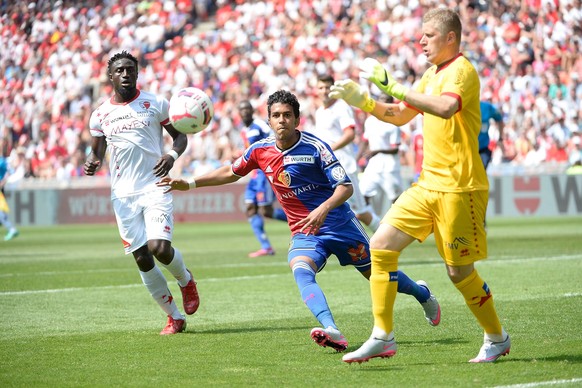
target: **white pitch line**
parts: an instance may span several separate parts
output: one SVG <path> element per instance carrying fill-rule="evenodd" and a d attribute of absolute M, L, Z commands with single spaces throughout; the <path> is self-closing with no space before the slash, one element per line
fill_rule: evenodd
<path fill-rule="evenodd" d="M 60 293 L 84 291 L 90 290 L 91 291 L 112 289 L 121 288 L 127 288 L 142 287 L 143 283 L 134 283 L 136 284 L 116 285 L 93 287 L 75 287 L 58 289 L 36 290 L 8 291 L 4 292 L 0 292 L 0 297 L 5 296 L 27 295 Z M 257 280 L 282 277 L 286 277 L 290 274 L 283 274 L 259 275 L 253 276 L 245 276 L 222 278 L 211 278 L 203 279 L 201 283 L 212 282 L 229 281 L 252 280 Z M 201 282 L 198 278 L 196 282 Z"/>
<path fill-rule="evenodd" d="M 68 292 L 89 291 L 96 291 L 112 289 L 142 287 L 143 283 L 133 283 L 135 284 L 116 285 L 92 287 L 74 287 L 58 289 L 34 290 L 10 291 L 0 292 L 0 297 L 9 296 L 44 294 L 64 293 Z M 257 275 L 215 278 L 197 279 L 198 282 L 207 283 L 241 281 L 249 280 L 254 281 L 258 280 L 282 278 L 290 276 L 286 273 L 281 274 Z M 504 301 L 518 301 L 545 298 L 577 297 L 582 296 L 582 293 L 567 293 L 563 294 L 551 295 L 546 294 L 542 295 L 516 296 L 514 295 L 508 298 L 501 296 L 497 296 L 495 300 Z"/>
<path fill-rule="evenodd" d="M 563 256 L 545 257 L 517 258 L 514 256 L 508 256 L 492 257 L 487 260 L 478 262 L 481 264 L 494 265 L 502 265 L 524 263 L 535 261 L 551 261 L 578 260 L 582 259 L 582 255 L 561 255 Z M 42 276 L 67 275 L 97 273 L 126 272 L 136 270 L 133 268 L 125 269 L 100 269 L 88 270 L 56 271 L 31 272 L 23 273 L 0 273 L 0 278 L 35 276 Z M 270 262 L 239 263 L 208 265 L 201 265 L 194 267 L 195 269 L 210 268 L 238 268 L 261 267 L 272 267 L 289 266 L 285 260 Z M 412 264 L 407 264 L 407 258 L 400 260 L 400 263 L 404 268 L 442 266 L 443 264 L 441 261 L 432 263 Z M 339 265 L 332 257 L 327 264 L 332 266 Z"/>
<path fill-rule="evenodd" d="M 20 277 L 41 276 L 70 275 L 80 274 L 109 273 L 136 272 L 136 267 L 127 267 L 129 268 L 109 269 L 77 270 L 67 271 L 47 271 L 37 272 L 15 273 L 0 273 L 0 278 Z M 194 269 L 209 268 L 246 268 L 259 266 L 262 267 L 275 267 L 288 266 L 287 261 L 279 261 L 275 262 L 248 263 L 208 265 L 195 266 Z"/>
<path fill-rule="evenodd" d="M 578 383 L 582 382 L 582 378 L 574 378 L 572 379 L 554 380 L 548 381 L 519 384 L 500 386 L 496 386 L 493 388 L 528 388 L 544 386 L 560 385 L 567 384 L 571 384 Z"/>
<path fill-rule="evenodd" d="M 57 289 L 10 291 L 0 292 L 0 296 L 43 294 L 65 292 L 70 292 L 82 290 L 112 289 L 115 288 L 128 288 L 141 286 L 143 284 L 139 284 L 82 288 L 80 287 Z M 23 276 L 27 276 L 50 275 L 48 276 L 67 274 L 65 275 L 109 272 L 120 272 L 133 271 L 133 269 L 97 269 L 86 271 L 71 271 L 53 272 L 49 271 L 36 273 L 0 274 L 0 278 Z M 552 260 L 556 261 L 565 260 L 577 260 L 582 258 L 580 255 L 564 255 L 549 258 L 545 257 L 539 257 L 526 259 L 520 258 L 499 258 L 496 260 L 487 261 L 488 264 L 494 265 L 499 264 L 503 265 L 513 263 L 519 263 L 531 261 Z M 246 280 L 264 279 L 277 277 L 288 276 L 286 272 L 285 274 L 246 276 L 223 278 L 218 278 L 198 279 L 198 281 L 207 282 Z M 230 264 L 211 266 L 199 266 L 195 268 L 223 268 L 259 266 L 275 266 L 288 265 L 284 262 L 269 262 L 257 264 L 253 263 Z M 412 264 L 404 267 L 413 267 L 442 266 L 442 263 L 421 264 Z M 567 293 L 562 296 L 569 297 L 579 297 L 582 293 Z M 335 265 L 340 266 L 336 262 L 330 261 L 331 266 Z"/>

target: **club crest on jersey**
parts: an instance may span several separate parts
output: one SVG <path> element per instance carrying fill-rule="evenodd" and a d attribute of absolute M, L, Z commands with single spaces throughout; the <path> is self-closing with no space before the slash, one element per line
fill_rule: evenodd
<path fill-rule="evenodd" d="M 140 107 L 147 110 L 151 105 L 149 101 L 140 101 L 139 104 Z"/>
<path fill-rule="evenodd" d="M 288 187 L 290 186 L 291 182 L 291 178 L 290 174 L 286 171 L 284 171 L 280 173 L 277 178 L 282 184 Z"/>
<path fill-rule="evenodd" d="M 315 158 L 311 155 L 288 155 L 283 158 L 283 164 L 285 165 L 303 163 L 312 164 L 315 162 Z"/>
<path fill-rule="evenodd" d="M 333 168 L 331 172 L 332 177 L 337 181 L 341 181 L 345 180 L 346 174 L 344 169 L 341 166 L 337 166 Z"/>

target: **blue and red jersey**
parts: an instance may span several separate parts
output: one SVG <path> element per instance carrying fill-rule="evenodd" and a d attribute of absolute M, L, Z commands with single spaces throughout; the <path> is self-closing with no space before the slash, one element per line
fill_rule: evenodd
<path fill-rule="evenodd" d="M 233 173 L 239 176 L 245 176 L 255 169 L 259 169 L 264 172 L 280 203 L 287 216 L 292 235 L 297 234 L 301 226 L 295 226 L 297 222 L 306 217 L 309 213 L 331 197 L 337 185 L 342 184 L 351 184 L 350 180 L 331 149 L 328 145 L 312 134 L 304 132 L 299 132 L 300 138 L 294 146 L 286 150 L 281 150 L 276 146 L 274 137 L 270 137 L 251 144 L 244 152 L 242 156 L 235 161 L 232 167 Z M 319 233 L 325 233 L 351 221 L 354 215 L 348 204 L 345 203 L 330 211 Z"/>
<path fill-rule="evenodd" d="M 245 149 L 249 147 L 254 143 L 261 140 L 271 136 L 272 132 L 270 127 L 265 121 L 255 118 L 249 126 L 243 126 L 241 129 L 240 134 L 242 138 Z M 257 179 L 261 179 L 262 173 L 257 170 L 250 176 L 253 180 Z"/>

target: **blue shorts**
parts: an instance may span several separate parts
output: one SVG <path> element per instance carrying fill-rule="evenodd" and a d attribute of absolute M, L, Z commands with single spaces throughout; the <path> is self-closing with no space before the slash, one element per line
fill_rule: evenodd
<path fill-rule="evenodd" d="M 480 156 L 486 170 L 492 159 L 492 151 L 487 147 L 480 149 L 479 152 Z"/>
<path fill-rule="evenodd" d="M 299 233 L 292 237 L 288 254 L 288 262 L 299 256 L 306 256 L 312 259 L 317 266 L 317 272 L 321 271 L 324 267 L 330 255 L 333 254 L 337 257 L 341 266 L 354 265 L 358 271 L 363 272 L 370 270 L 371 266 L 369 246 L 369 239 L 367 234 L 358 220 L 354 217 L 348 222 L 342 225 L 338 225 L 334 230 L 316 235 L 307 235 Z"/>
<path fill-rule="evenodd" d="M 262 171 L 257 171 L 256 177 L 251 178 L 245 190 L 244 199 L 245 197 L 245 203 L 249 204 L 252 203 L 258 206 L 264 206 L 273 204 L 274 200 L 274 194 L 272 189 L 265 175 Z"/>

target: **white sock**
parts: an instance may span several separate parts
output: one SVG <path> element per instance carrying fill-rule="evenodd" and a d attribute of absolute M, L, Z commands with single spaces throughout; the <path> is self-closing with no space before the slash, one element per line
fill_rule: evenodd
<path fill-rule="evenodd" d="M 380 339 L 386 341 L 393 339 L 394 337 L 393 331 L 389 333 L 387 333 L 382 329 L 378 327 L 374 326 L 371 337 L 374 338 Z"/>
<path fill-rule="evenodd" d="M 504 342 L 508 335 L 502 327 L 502 333 L 500 334 L 489 334 L 485 333 L 484 336 L 484 342 L 492 342 L 490 343 Z"/>
<path fill-rule="evenodd" d="M 178 283 L 181 287 L 185 287 L 192 278 L 188 272 L 183 261 L 183 258 L 181 253 L 178 249 L 174 248 L 174 256 L 172 260 L 169 265 L 162 264 L 176 279 Z"/>
<path fill-rule="evenodd" d="M 153 298 L 159 305 L 166 314 L 171 316 L 175 319 L 184 319 L 184 317 L 179 311 L 167 286 L 166 280 L 160 269 L 156 265 L 152 270 L 145 272 L 139 271 L 144 284 L 149 291 Z"/>

